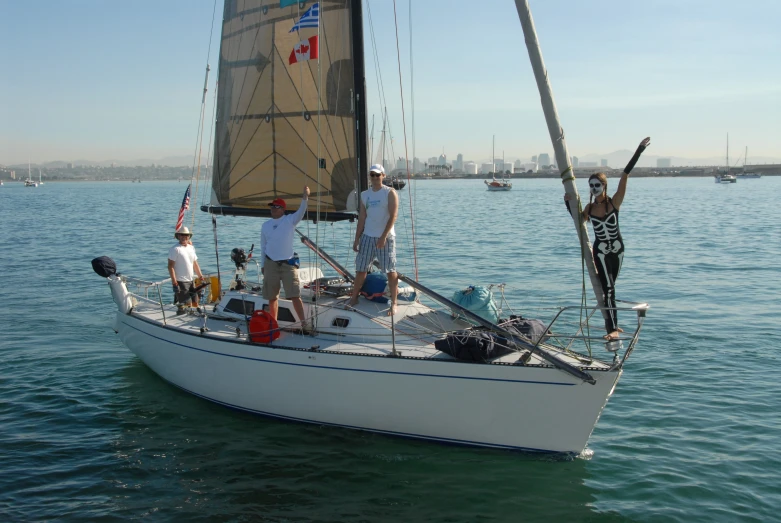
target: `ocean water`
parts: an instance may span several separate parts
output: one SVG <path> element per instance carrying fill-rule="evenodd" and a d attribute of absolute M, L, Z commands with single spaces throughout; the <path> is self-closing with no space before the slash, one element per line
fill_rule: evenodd
<path fill-rule="evenodd" d="M 160 380 L 120 343 L 110 326 L 115 309 L 105 282 L 91 271 L 90 259 L 103 254 L 115 258 L 121 272 L 150 280 L 166 278 L 166 257 L 185 183 L 50 183 L 35 189 L 8 184 L 0 188 L 0 521 L 145 519 L 159 521 L 772 521 L 781 505 L 780 342 L 781 292 L 781 176 L 717 186 L 710 178 L 631 179 L 620 221 L 627 249 L 617 297 L 651 304 L 641 339 L 588 444 L 591 457 L 565 460 L 545 456 L 445 446 L 339 429 L 280 422 L 226 409 L 189 395 Z M 469 284 L 505 282 L 511 298 L 522 304 L 544 298 L 579 303 L 582 273 L 574 230 L 564 208 L 559 180 L 515 180 L 511 193 L 488 193 L 480 181 L 419 181 L 400 192 L 404 213 L 398 228 L 401 269 L 413 275 L 409 201 L 414 200 L 416 253 L 421 281 L 446 295 Z M 220 267 L 228 268 L 230 248 L 258 244 L 260 219 L 219 218 Z M 349 224 L 307 224 L 302 228 L 350 268 Z M 204 270 L 216 269 L 210 220 L 197 211 L 194 239 Z"/>

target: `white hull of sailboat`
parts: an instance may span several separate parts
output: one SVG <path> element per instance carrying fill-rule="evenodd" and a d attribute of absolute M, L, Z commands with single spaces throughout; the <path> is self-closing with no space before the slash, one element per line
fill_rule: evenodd
<path fill-rule="evenodd" d="M 552 368 L 469 363 L 432 359 L 395 358 L 289 349 L 202 336 L 118 312 L 115 327 L 123 342 L 150 368 L 165 380 L 197 396 L 229 407 L 263 415 L 295 421 L 343 427 L 412 438 L 473 446 L 577 454 L 582 452 L 605 404 L 621 374 L 620 370 L 594 372 L 595 386 Z"/>

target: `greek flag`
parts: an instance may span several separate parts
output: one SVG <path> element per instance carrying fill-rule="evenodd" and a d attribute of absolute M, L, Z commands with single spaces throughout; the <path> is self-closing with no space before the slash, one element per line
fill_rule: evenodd
<path fill-rule="evenodd" d="M 319 3 L 315 3 L 302 15 L 300 19 L 293 27 L 289 32 L 297 31 L 302 28 L 317 28 L 319 23 Z"/>

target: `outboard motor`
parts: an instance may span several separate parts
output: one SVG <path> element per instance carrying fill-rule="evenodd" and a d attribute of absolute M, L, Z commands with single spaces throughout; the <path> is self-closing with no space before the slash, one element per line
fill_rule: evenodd
<path fill-rule="evenodd" d="M 235 276 L 233 281 L 230 286 L 230 290 L 242 290 L 246 288 L 245 281 L 244 283 L 248 260 L 252 258 L 252 253 L 254 249 L 254 243 L 251 247 L 248 256 L 242 248 L 233 248 L 231 252 L 231 259 L 234 263 L 236 267 Z"/>
<path fill-rule="evenodd" d="M 246 265 L 248 259 L 243 248 L 234 248 L 231 252 L 231 259 L 235 264 L 237 269 L 246 269 Z"/>

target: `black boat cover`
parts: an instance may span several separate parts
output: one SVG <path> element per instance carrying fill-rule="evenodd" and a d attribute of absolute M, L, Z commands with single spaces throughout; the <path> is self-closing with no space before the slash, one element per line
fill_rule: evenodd
<path fill-rule="evenodd" d="M 116 265 L 114 261 L 110 258 L 106 256 L 102 256 L 92 260 L 92 265 L 93 269 L 99 276 L 107 278 L 110 276 L 117 274 Z"/>

